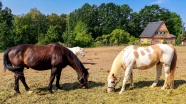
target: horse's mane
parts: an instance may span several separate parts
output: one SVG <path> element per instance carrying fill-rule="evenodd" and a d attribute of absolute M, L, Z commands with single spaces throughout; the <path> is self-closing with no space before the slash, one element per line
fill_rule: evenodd
<path fill-rule="evenodd" d="M 57 43 L 58 44 L 52 44 L 56 46 L 54 47 L 59 50 L 61 53 L 62 51 L 64 55 L 65 53 L 67 58 L 68 58 L 69 62 L 73 62 L 75 64 L 70 64 L 70 66 L 74 68 L 75 66 L 77 70 L 77 67 L 79 72 L 84 72 L 85 67 L 84 66 L 75 54 L 66 47 L 63 46 Z"/>

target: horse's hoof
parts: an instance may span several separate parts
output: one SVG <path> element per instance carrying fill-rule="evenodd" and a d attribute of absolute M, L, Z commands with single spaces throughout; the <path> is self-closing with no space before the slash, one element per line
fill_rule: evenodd
<path fill-rule="evenodd" d="M 124 92 L 122 91 L 120 91 L 119 94 L 120 95 Z"/>
<path fill-rule="evenodd" d="M 153 88 L 156 87 L 157 84 L 153 84 L 149 87 Z"/>
<path fill-rule="evenodd" d="M 22 93 L 19 92 L 17 92 L 13 95 L 16 96 Z"/>
<path fill-rule="evenodd" d="M 154 88 L 156 86 L 151 85 L 150 88 Z"/>
<path fill-rule="evenodd" d="M 162 87 L 161 90 L 166 90 L 166 87 Z"/>
<path fill-rule="evenodd" d="M 62 88 L 60 87 L 56 87 L 56 90 L 62 90 Z"/>
<path fill-rule="evenodd" d="M 33 93 L 33 91 L 28 91 L 29 94 Z"/>
<path fill-rule="evenodd" d="M 29 87 L 24 89 L 26 89 L 26 91 L 28 91 L 31 89 Z"/>
<path fill-rule="evenodd" d="M 53 94 L 53 91 L 49 91 L 50 94 Z"/>

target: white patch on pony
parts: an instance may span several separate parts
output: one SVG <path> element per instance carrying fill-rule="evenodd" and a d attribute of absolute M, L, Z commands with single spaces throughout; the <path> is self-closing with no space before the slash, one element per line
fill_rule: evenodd
<path fill-rule="evenodd" d="M 157 44 L 163 51 L 162 56 L 162 60 L 163 58 L 164 63 L 170 65 L 172 61 L 173 55 L 174 57 L 174 52 L 173 48 L 169 47 L 166 47 L 165 44 Z"/>
<path fill-rule="evenodd" d="M 76 55 L 80 54 L 84 57 L 85 56 L 84 49 L 80 47 L 74 47 L 72 48 L 66 47 L 70 50 Z"/>

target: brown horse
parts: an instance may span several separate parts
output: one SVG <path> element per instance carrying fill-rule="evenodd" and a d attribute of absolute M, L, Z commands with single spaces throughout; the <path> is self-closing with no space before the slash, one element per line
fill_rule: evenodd
<path fill-rule="evenodd" d="M 88 78 L 89 74 L 88 71 L 83 65 L 76 55 L 71 52 L 70 50 L 63 46 L 57 43 L 51 43 L 53 44 L 43 45 L 21 44 L 6 50 L 6 52 L 4 54 L 4 67 L 5 71 L 7 69 L 15 73 L 14 78 L 15 76 L 15 82 L 14 91 L 15 89 L 16 93 L 20 93 L 19 88 L 19 82 L 18 82 L 20 79 L 24 86 L 27 91 L 30 89 L 27 84 L 25 80 L 24 73 L 23 74 L 24 67 L 29 68 L 31 68 L 37 70 L 46 70 L 51 69 L 51 74 L 50 81 L 48 87 L 49 92 L 52 93 L 52 84 L 56 75 L 56 85 L 57 89 L 61 89 L 59 82 L 61 74 L 62 69 L 68 65 L 70 66 L 77 72 L 78 76 L 78 80 L 80 84 L 81 84 L 83 88 L 88 88 Z"/>

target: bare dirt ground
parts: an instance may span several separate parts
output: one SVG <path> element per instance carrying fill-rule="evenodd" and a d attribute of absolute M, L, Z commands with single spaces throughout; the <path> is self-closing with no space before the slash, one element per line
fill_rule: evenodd
<path fill-rule="evenodd" d="M 90 89 L 92 89 L 92 91 L 96 91 L 96 87 L 97 88 L 101 87 L 101 89 L 105 89 L 97 92 L 106 92 L 107 84 L 107 74 L 108 76 L 107 70 L 110 70 L 113 61 L 116 56 L 125 46 L 114 46 L 112 47 L 106 47 L 90 48 L 86 48 L 84 49 L 85 53 L 85 58 L 78 54 L 78 57 L 87 69 L 88 68 L 89 68 L 90 78 L 89 76 L 90 85 Z M 37 94 L 41 94 L 48 93 L 47 90 L 46 92 L 49 81 L 50 74 L 50 70 L 44 71 L 37 71 L 30 69 L 25 69 L 25 76 L 27 83 L 32 90 Z M 185 67 L 186 61 L 186 47 L 182 46 L 176 46 L 177 52 L 178 53 L 177 68 L 175 74 L 175 87 L 178 88 L 183 85 L 186 84 L 186 65 Z M 156 70 L 155 72 L 155 67 L 152 68 L 147 70 L 136 70 L 138 69 L 133 70 L 134 76 L 135 87 L 134 89 L 138 88 L 142 89 L 144 87 L 149 87 L 152 83 L 155 78 Z M 14 75 L 12 72 L 8 71 L 4 72 L 3 67 L 3 53 L 0 53 L 0 92 L 1 90 L 0 95 L 4 95 L 6 91 L 7 92 L 12 93 L 14 92 L 13 88 L 14 84 Z M 61 78 L 60 83 L 60 84 L 63 88 L 63 90 L 67 91 L 78 88 L 77 87 L 77 75 L 76 73 L 71 67 L 67 66 L 67 67 L 63 69 Z M 120 83 L 116 86 L 116 92 L 118 93 L 122 84 L 123 77 L 124 71 L 122 68 L 119 72 L 118 78 L 120 79 Z M 157 86 L 162 87 L 164 80 L 164 73 L 163 73 L 160 79 L 160 83 Z M 20 90 L 23 94 L 24 93 L 26 92 L 22 84 L 20 84 Z M 10 100 L 3 98 L 2 98 L 5 102 Z M 0 99 L 1 101 L 1 96 Z"/>

